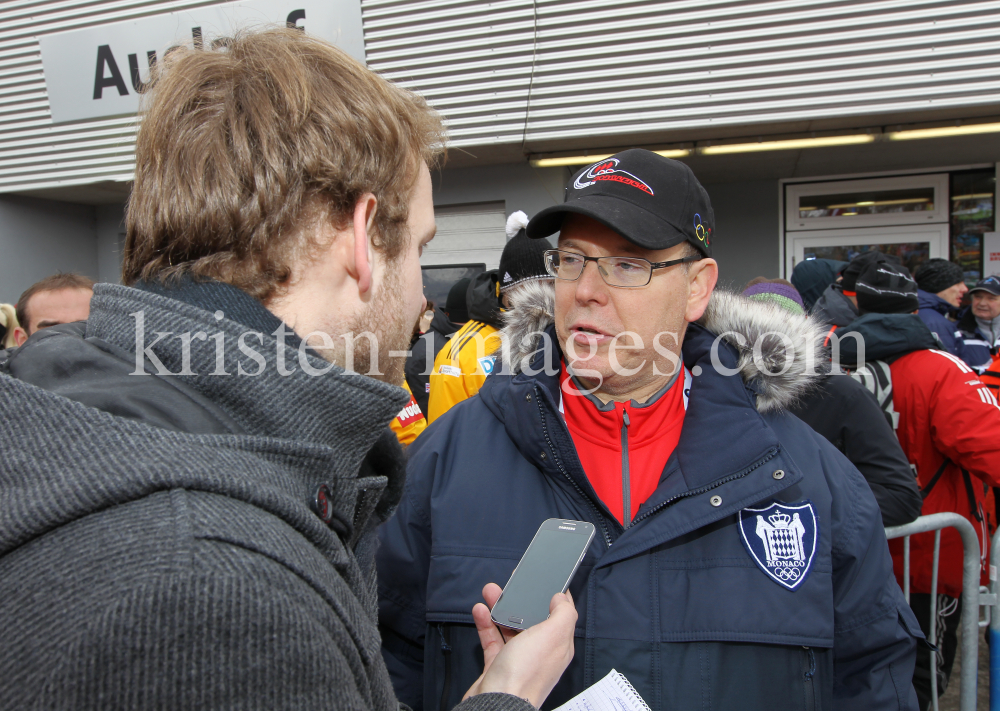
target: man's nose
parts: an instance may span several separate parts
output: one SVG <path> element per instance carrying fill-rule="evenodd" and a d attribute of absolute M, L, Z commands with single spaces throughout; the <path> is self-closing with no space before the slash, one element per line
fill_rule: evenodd
<path fill-rule="evenodd" d="M 585 302 L 597 300 L 602 302 L 606 300 L 607 294 L 608 286 L 600 273 L 600 267 L 597 262 L 587 261 L 581 274 L 576 283 L 576 297 L 578 301 Z"/>

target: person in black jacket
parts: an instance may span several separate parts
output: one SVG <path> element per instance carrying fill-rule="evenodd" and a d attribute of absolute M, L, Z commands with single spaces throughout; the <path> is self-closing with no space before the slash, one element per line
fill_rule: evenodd
<path fill-rule="evenodd" d="M 875 398 L 862 384 L 847 375 L 838 373 L 828 375 L 794 405 L 788 409 L 824 437 L 848 458 L 865 477 L 877 501 L 885 526 L 897 526 L 912 521 L 920 515 L 922 500 L 913 472 L 897 439 Z M 803 313 L 801 299 L 793 286 L 784 280 L 764 280 L 760 277 L 750 282 L 743 294 L 755 300 L 769 302 L 798 314 Z"/>

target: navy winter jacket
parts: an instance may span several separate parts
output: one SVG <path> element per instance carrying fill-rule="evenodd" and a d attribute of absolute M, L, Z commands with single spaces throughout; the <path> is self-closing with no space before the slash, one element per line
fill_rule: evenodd
<path fill-rule="evenodd" d="M 932 333 L 936 334 L 940 342 L 939 349 L 944 350 L 962 359 L 971 366 L 983 365 L 982 360 L 978 363 L 973 362 L 979 355 L 974 347 L 970 349 L 966 344 L 966 338 L 956 323 L 946 316 L 954 314 L 958 309 L 937 295 L 918 289 L 919 308 L 918 315 Z M 987 356 L 986 365 L 990 360 Z"/>
<path fill-rule="evenodd" d="M 864 478 L 834 447 L 795 417 L 782 411 L 808 379 L 802 361 L 825 335 L 812 320 L 732 295 L 716 293 L 702 325 L 690 325 L 683 343 L 683 362 L 693 376 L 682 435 L 665 468 L 658 487 L 625 530 L 598 499 L 588 481 L 559 410 L 558 348 L 537 350 L 528 368 L 520 368 L 519 336 L 547 326 L 552 318 L 507 328 L 515 352 L 486 381 L 479 394 L 452 409 L 411 445 L 405 494 L 396 515 L 382 528 L 378 563 L 383 651 L 400 700 L 425 711 L 453 706 L 481 673 L 482 655 L 470 612 L 486 582 L 505 583 L 543 519 L 554 517 L 591 521 L 598 531 L 570 587 L 579 613 L 575 658 L 543 708 L 558 706 L 615 668 L 624 674 L 653 709 L 783 709 L 917 709 L 911 682 L 919 628 L 894 578 L 878 507 Z M 740 514 L 751 523 L 745 533 L 754 540 L 754 511 L 775 503 L 813 507 L 818 535 L 806 578 L 789 590 L 755 561 L 741 535 Z M 757 334 L 797 328 L 797 360 L 782 376 L 762 377 L 749 357 Z M 741 379 L 712 368 L 714 332 L 744 333 L 749 341 L 741 353 L 724 341 L 718 345 L 719 360 Z M 514 313 L 539 314 L 552 304 L 519 302 Z M 785 358 L 766 340 L 769 368 L 776 373 Z M 546 355 L 556 368 L 543 372 Z"/>

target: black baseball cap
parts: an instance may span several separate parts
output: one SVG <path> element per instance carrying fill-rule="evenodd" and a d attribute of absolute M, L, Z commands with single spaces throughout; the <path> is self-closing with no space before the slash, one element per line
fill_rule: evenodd
<path fill-rule="evenodd" d="M 973 288 L 968 291 L 971 293 L 977 291 L 986 291 L 995 295 L 1000 295 L 1000 279 L 996 276 L 989 276 L 979 281 Z"/>
<path fill-rule="evenodd" d="M 614 230 L 631 243 L 646 249 L 665 249 L 687 241 L 707 257 L 711 256 L 711 241 L 714 237 L 714 215 L 708 195 L 687 165 L 643 149 L 629 149 L 597 162 L 578 171 L 567 184 L 564 204 L 548 207 L 531 219 L 526 229 L 529 238 L 544 238 L 560 230 L 565 216 L 570 213 L 584 215 Z"/>

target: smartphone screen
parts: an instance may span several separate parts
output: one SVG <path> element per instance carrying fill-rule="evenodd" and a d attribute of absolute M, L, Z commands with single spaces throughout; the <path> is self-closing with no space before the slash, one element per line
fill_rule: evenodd
<path fill-rule="evenodd" d="M 595 531 L 593 524 L 585 522 L 560 519 L 549 519 L 542 523 L 507 583 L 491 614 L 495 623 L 510 628 L 522 630 L 547 619 L 549 615 L 549 606 L 553 595 L 565 591 L 585 553 Z"/>

